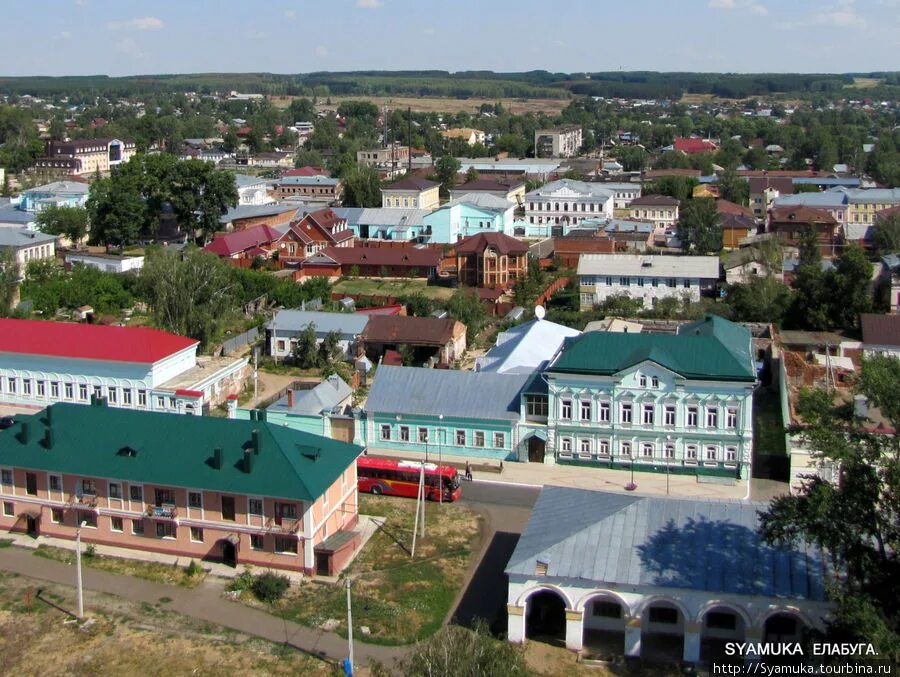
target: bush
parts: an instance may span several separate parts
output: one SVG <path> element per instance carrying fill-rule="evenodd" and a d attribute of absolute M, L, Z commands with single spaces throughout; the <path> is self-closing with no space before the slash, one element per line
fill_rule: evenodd
<path fill-rule="evenodd" d="M 228 591 L 242 592 L 251 588 L 254 582 L 254 576 L 251 570 L 247 569 L 235 577 L 228 586 Z"/>
<path fill-rule="evenodd" d="M 93 558 L 96 554 L 96 547 L 92 544 L 88 544 L 83 555 L 87 558 Z"/>
<path fill-rule="evenodd" d="M 275 603 L 283 597 L 290 584 L 289 579 L 285 576 L 270 572 L 266 572 L 255 577 L 252 584 L 251 589 L 254 595 L 261 601 L 271 604 Z"/>
<path fill-rule="evenodd" d="M 192 559 L 189 564 L 186 568 L 185 572 L 187 576 L 192 577 L 198 575 L 202 572 L 202 568 Z"/>

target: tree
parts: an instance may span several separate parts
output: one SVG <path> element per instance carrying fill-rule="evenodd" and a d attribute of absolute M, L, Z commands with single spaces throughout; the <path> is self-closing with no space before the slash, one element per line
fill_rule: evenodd
<path fill-rule="evenodd" d="M 682 248 L 687 252 L 700 255 L 718 253 L 722 248 L 722 229 L 720 224 L 715 202 L 711 199 L 695 199 L 689 201 L 681 212 L 677 228 L 677 236 L 681 242 Z"/>
<path fill-rule="evenodd" d="M 0 317 L 5 317 L 9 316 L 19 283 L 20 271 L 13 249 L 7 248 L 0 252 Z"/>
<path fill-rule="evenodd" d="M 77 244 L 87 235 L 88 223 L 88 217 L 87 210 L 82 207 L 60 206 L 52 205 L 41 210 L 36 217 L 36 226 L 44 233 L 67 237 L 73 244 Z"/>
<path fill-rule="evenodd" d="M 437 160 L 435 167 L 437 176 L 441 184 L 441 190 L 446 196 L 455 187 L 457 180 L 458 173 L 461 167 L 461 163 L 453 155 L 445 155 Z"/>
<path fill-rule="evenodd" d="M 415 292 L 400 299 L 400 302 L 405 304 L 409 315 L 417 317 L 428 317 L 435 311 L 434 302 L 421 292 Z"/>
<path fill-rule="evenodd" d="M 479 179 L 480 175 L 478 171 L 474 166 L 470 166 L 466 173 L 466 182 L 473 182 Z"/>
<path fill-rule="evenodd" d="M 728 304 L 732 309 L 735 321 L 748 322 L 764 322 L 780 326 L 792 301 L 792 293 L 789 287 L 780 282 L 772 275 L 767 275 L 754 278 L 749 283 L 732 285 L 728 287 L 726 299 Z"/>
<path fill-rule="evenodd" d="M 463 288 L 458 288 L 446 303 L 446 308 L 451 317 L 467 326 L 467 340 L 470 344 L 488 321 L 488 313 L 475 290 Z"/>
<path fill-rule="evenodd" d="M 873 300 L 872 283 L 871 285 L 873 266 L 867 259 L 864 251 L 858 245 L 852 244 L 846 247 L 837 261 L 836 266 L 830 277 L 830 286 L 831 292 L 829 296 L 832 326 L 839 329 L 851 329 L 858 328 L 861 314 L 871 312 Z"/>
<path fill-rule="evenodd" d="M 900 252 L 900 214 L 895 213 L 889 217 L 878 221 L 874 227 L 873 238 L 873 245 L 876 251 L 881 255 L 891 253 Z"/>
<path fill-rule="evenodd" d="M 720 196 L 724 199 L 744 206 L 748 203 L 749 195 L 749 182 L 738 176 L 734 165 L 729 165 L 719 178 Z"/>
<path fill-rule="evenodd" d="M 182 255 L 158 249 L 148 252 L 141 274 L 141 288 L 152 314 L 155 325 L 162 329 L 198 340 L 205 344 L 211 343 L 232 306 L 232 300 L 235 289 L 230 277 L 228 264 L 223 262 L 215 255 L 196 249 L 190 250 Z"/>
<path fill-rule="evenodd" d="M 693 188 L 699 184 L 698 180 L 692 177 L 678 176 L 663 176 L 653 181 L 647 185 L 643 191 L 643 195 L 651 195 L 655 194 L 666 195 L 679 200 L 683 203 L 691 197 L 693 193 Z"/>
<path fill-rule="evenodd" d="M 137 178 L 133 173 L 121 171 L 108 178 L 101 179 L 91 184 L 86 207 L 91 225 L 90 240 L 92 244 L 110 245 L 122 248 L 137 241 L 146 223 L 146 207 Z"/>
<path fill-rule="evenodd" d="M 900 437 L 877 430 L 872 419 L 857 415 L 852 404 L 842 402 L 836 405 L 833 393 L 819 390 L 802 392 L 796 409 L 804 424 L 794 429 L 819 465 L 833 468 L 833 482 L 816 475 L 805 478 L 798 492 L 773 499 L 761 518 L 762 535 L 769 543 L 794 544 L 804 540 L 821 548 L 831 560 L 833 575 L 828 592 L 833 601 L 834 620 L 828 627 L 829 641 L 872 642 L 881 659 L 889 664 L 900 664 L 900 606 L 900 499 Z M 857 392 L 889 422 L 889 430 L 900 426 L 900 360 L 882 356 L 863 361 Z"/>
<path fill-rule="evenodd" d="M 304 369 L 313 369 L 321 366 L 321 355 L 318 349 L 317 340 L 317 336 L 314 323 L 310 323 L 306 328 L 302 330 L 298 336 L 292 352 L 292 357 L 295 363 L 300 367 Z"/>
<path fill-rule="evenodd" d="M 318 150 L 300 149 L 295 154 L 294 166 L 298 168 L 302 167 L 311 166 L 320 167 L 324 165 L 324 161 Z"/>
<path fill-rule="evenodd" d="M 547 288 L 547 274 L 541 269 L 539 261 L 534 256 L 528 256 L 526 274 L 515 281 L 513 288 L 513 295 L 516 305 L 521 306 L 527 309 L 532 306 L 537 298 Z"/>
<path fill-rule="evenodd" d="M 321 366 L 339 360 L 342 355 L 342 350 L 340 344 L 340 333 L 334 330 L 325 335 L 319 347 L 319 362 Z"/>
<path fill-rule="evenodd" d="M 344 177 L 343 181 L 344 187 L 343 202 L 344 206 L 359 207 L 381 207 L 381 182 L 376 168 L 369 166 L 361 167 L 353 167 Z"/>

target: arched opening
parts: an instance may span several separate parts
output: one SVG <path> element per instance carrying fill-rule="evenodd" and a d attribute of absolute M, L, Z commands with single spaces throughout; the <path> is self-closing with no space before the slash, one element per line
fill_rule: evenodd
<path fill-rule="evenodd" d="M 683 657 L 684 626 L 685 618 L 678 606 L 671 602 L 661 600 L 650 603 L 644 610 L 642 616 L 641 639 L 641 658 L 650 662 L 680 662 Z"/>
<path fill-rule="evenodd" d="M 745 641 L 746 625 L 743 616 L 727 606 L 713 606 L 705 612 L 702 618 L 701 629 L 700 659 L 704 662 L 718 661 L 740 662 L 740 657 L 728 656 L 725 650 L 727 642 L 741 642 Z"/>
<path fill-rule="evenodd" d="M 529 597 L 526 604 L 526 628 L 525 633 L 526 639 L 533 639 L 553 644 L 562 644 L 565 640 L 565 612 L 566 604 L 563 598 L 556 592 L 549 590 L 540 590 Z"/>
<path fill-rule="evenodd" d="M 804 631 L 806 627 L 804 622 L 795 614 L 789 611 L 772 613 L 765 621 L 763 639 L 764 643 L 790 643 L 802 641 Z"/>
<path fill-rule="evenodd" d="M 606 658 L 623 655 L 625 650 L 626 611 L 619 599 L 611 595 L 600 594 L 590 599 L 584 606 L 582 643 L 585 655 L 598 658 Z"/>

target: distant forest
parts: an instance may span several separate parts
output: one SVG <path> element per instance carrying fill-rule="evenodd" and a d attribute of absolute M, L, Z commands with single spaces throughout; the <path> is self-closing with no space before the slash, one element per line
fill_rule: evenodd
<path fill-rule="evenodd" d="M 868 96 L 896 96 L 900 90 L 900 72 L 884 72 L 841 74 L 766 74 L 623 72 L 576 73 L 571 74 L 534 71 L 519 73 L 496 73 L 489 71 L 354 71 L 350 72 L 320 72 L 291 75 L 263 73 L 222 73 L 130 76 L 0 77 L 0 93 L 10 96 L 30 95 L 47 97 L 69 95 L 82 96 L 99 95 L 124 97 L 151 93 L 192 91 L 207 93 L 235 90 L 245 93 L 306 96 L 425 96 L 505 98 L 568 98 L 573 95 L 658 99 L 677 99 L 686 94 L 706 94 L 730 98 L 760 97 L 781 94 L 804 98 L 819 95 L 830 96 L 853 85 L 857 77 L 878 83 L 864 90 Z"/>

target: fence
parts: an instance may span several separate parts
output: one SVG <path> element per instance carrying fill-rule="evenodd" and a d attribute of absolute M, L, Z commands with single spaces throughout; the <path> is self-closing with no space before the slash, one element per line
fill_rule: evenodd
<path fill-rule="evenodd" d="M 259 329 L 255 327 L 247 331 L 226 341 L 223 343 L 222 354 L 228 356 L 249 345 L 253 344 L 259 339 L 260 335 Z"/>

